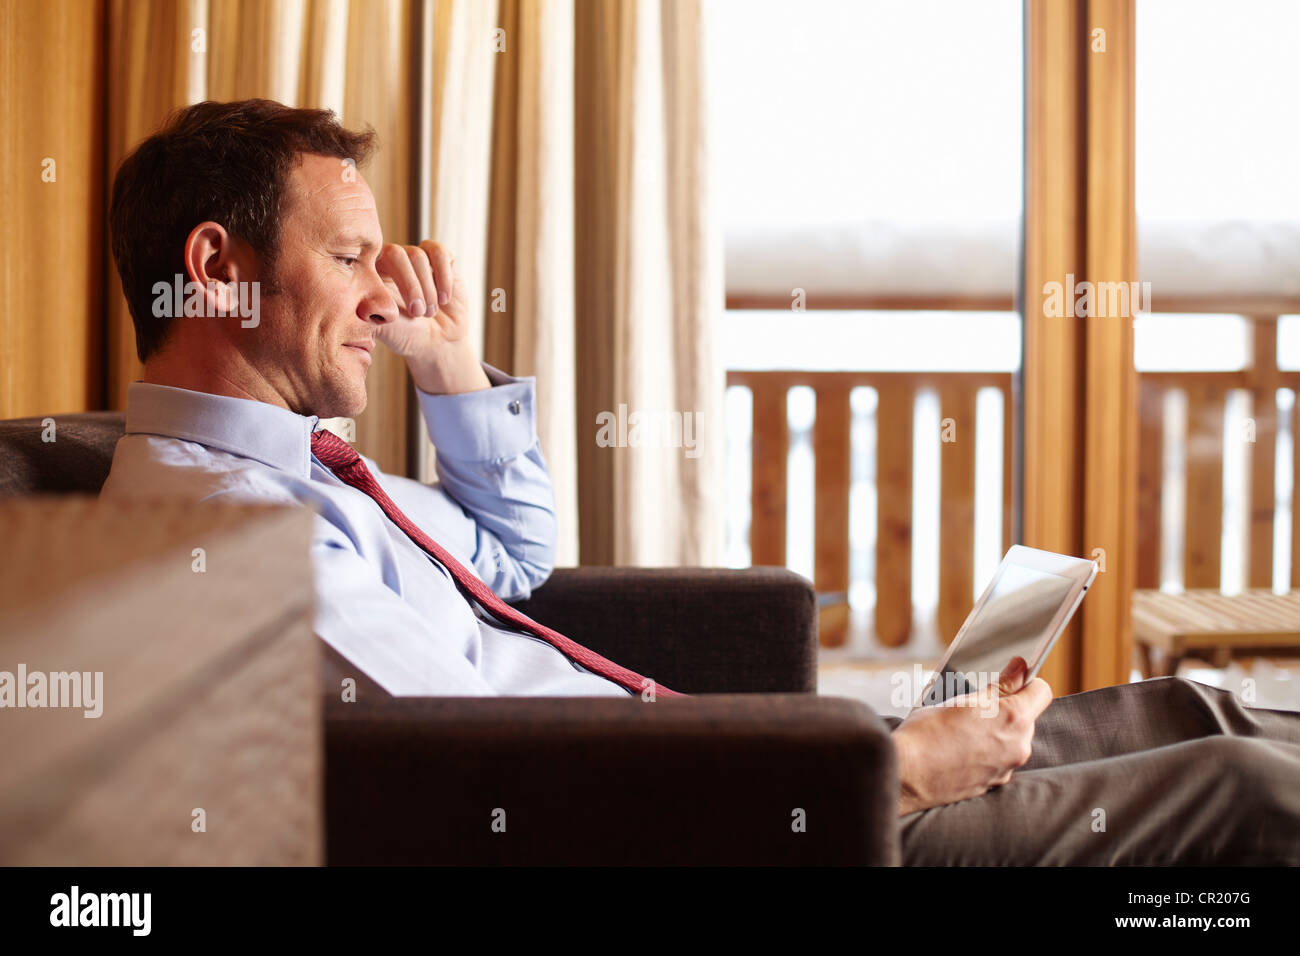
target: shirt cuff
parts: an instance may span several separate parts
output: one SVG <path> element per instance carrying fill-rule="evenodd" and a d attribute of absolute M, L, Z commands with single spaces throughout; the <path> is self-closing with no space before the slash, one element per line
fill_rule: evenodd
<path fill-rule="evenodd" d="M 512 377 L 485 363 L 480 363 L 493 387 L 456 394 L 431 395 L 415 387 L 429 437 L 439 455 L 469 461 L 491 461 L 518 457 L 536 444 L 535 377 Z"/>

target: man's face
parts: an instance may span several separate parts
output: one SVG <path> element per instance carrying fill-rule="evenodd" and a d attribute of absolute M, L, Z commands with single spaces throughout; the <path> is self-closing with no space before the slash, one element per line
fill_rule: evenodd
<path fill-rule="evenodd" d="M 397 319 L 397 305 L 374 268 L 383 241 L 373 194 L 355 168 L 336 157 L 307 154 L 290 173 L 285 214 L 281 225 L 280 244 L 271 289 L 261 289 L 260 322 L 244 352 L 291 411 L 322 417 L 354 417 L 364 410 L 367 400 L 365 383 L 378 324 Z"/>

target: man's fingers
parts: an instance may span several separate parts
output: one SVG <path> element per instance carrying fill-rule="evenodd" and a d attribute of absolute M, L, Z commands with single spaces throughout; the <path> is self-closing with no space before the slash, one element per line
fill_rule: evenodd
<path fill-rule="evenodd" d="M 381 252 L 376 264 L 377 270 L 381 275 L 392 279 L 396 286 L 401 303 L 408 316 L 424 316 L 426 307 L 422 285 L 409 256 L 403 247 L 396 244 L 388 244 Z"/>
<path fill-rule="evenodd" d="M 437 291 L 437 302 L 439 306 L 444 305 L 450 300 L 455 284 L 454 267 L 454 258 L 446 248 L 432 240 L 426 240 L 420 243 L 420 248 L 425 254 L 430 262 Z"/>
<path fill-rule="evenodd" d="M 998 686 L 1001 696 L 1007 696 L 1018 692 L 1024 685 L 1028 670 L 1027 665 L 1023 658 L 1019 656 L 1014 656 L 999 676 Z"/>
<path fill-rule="evenodd" d="M 410 246 L 405 247 L 412 265 L 421 285 L 421 291 L 425 306 L 422 315 L 432 315 L 436 313 L 440 287 L 436 282 L 427 254 L 419 247 Z"/>

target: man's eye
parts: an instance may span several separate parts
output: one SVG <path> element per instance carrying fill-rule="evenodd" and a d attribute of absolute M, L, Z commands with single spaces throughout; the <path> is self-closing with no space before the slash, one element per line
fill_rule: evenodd
<path fill-rule="evenodd" d="M 340 256 L 335 256 L 336 260 L 340 261 L 349 266 L 355 265 L 359 261 L 356 257 Z"/>

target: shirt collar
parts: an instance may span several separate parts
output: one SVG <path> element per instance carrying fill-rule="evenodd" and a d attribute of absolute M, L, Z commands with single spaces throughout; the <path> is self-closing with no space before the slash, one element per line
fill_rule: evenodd
<path fill-rule="evenodd" d="M 263 402 L 137 381 L 129 384 L 125 428 L 127 434 L 156 435 L 184 440 L 254 460 L 303 478 L 310 478 L 311 456 L 311 435 L 320 422 L 318 416 L 303 416 L 286 409 Z"/>

